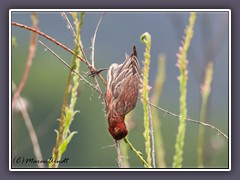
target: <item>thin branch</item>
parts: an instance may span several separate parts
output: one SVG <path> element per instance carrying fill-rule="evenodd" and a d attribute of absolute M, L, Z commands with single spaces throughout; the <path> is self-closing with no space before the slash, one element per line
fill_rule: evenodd
<path fill-rule="evenodd" d="M 40 147 L 39 145 L 37 136 L 31 121 L 30 117 L 28 113 L 26 104 L 23 100 L 21 96 L 18 96 L 16 103 L 18 103 L 20 107 L 19 110 L 20 110 L 24 121 L 28 131 L 30 139 L 31 139 L 32 144 L 34 152 L 35 155 L 37 160 L 43 160 L 43 159 Z M 44 164 L 43 163 L 39 163 L 37 164 L 39 168 L 44 168 Z M 14 82 L 13 81 L 13 85 L 16 86 Z"/>
<path fill-rule="evenodd" d="M 62 59 L 52 50 L 42 42 L 40 41 L 38 42 L 42 45 L 49 51 L 61 62 L 72 71 L 76 74 L 89 85 L 96 91 L 99 93 L 100 93 L 96 87 L 87 80 L 80 74 L 73 69 L 72 69 L 70 65 L 69 65 Z"/>
<path fill-rule="evenodd" d="M 221 135 L 227 139 L 228 139 L 228 136 L 220 130 L 214 126 L 210 124 L 201 122 L 200 121 L 188 118 L 186 118 L 186 121 L 192 122 L 198 124 L 206 126 L 215 130 L 216 132 L 217 130 L 217 133 Z M 169 112 L 169 111 L 159 107 L 158 106 L 153 104 L 149 102 L 149 106 L 150 105 L 156 108 L 157 109 L 162 111 L 177 118 L 179 118 L 179 115 L 177 115 L 173 113 Z M 139 99 L 140 101 L 140 98 Z"/>
<path fill-rule="evenodd" d="M 147 159 L 148 164 L 151 164 L 152 159 L 151 152 L 151 143 L 150 128 L 149 110 L 148 106 L 149 96 L 148 84 L 149 80 L 149 73 L 151 58 L 150 50 L 151 48 L 151 35 L 147 32 L 146 32 L 142 34 L 140 38 L 143 44 L 145 44 L 145 48 L 143 65 L 142 74 L 142 93 L 141 93 L 143 108 L 144 116 L 143 120 L 144 126 L 144 131 L 143 135 L 145 140 L 145 148 Z"/>
<path fill-rule="evenodd" d="M 149 100 L 148 102 L 148 107 L 149 111 L 148 109 L 149 115 L 149 120 L 150 124 L 149 128 L 150 128 L 151 144 L 152 148 L 151 146 L 152 154 L 152 162 L 153 168 L 156 168 L 155 155 L 155 148 L 154 133 L 153 124 L 152 113 L 151 108 L 149 104 Z"/>
<path fill-rule="evenodd" d="M 162 135 L 161 120 L 158 116 L 158 110 L 156 109 L 151 109 L 152 111 L 154 131 L 154 138 L 156 154 L 156 159 L 157 167 L 160 168 L 164 168 L 166 167 L 164 155 L 165 153 L 163 140 Z M 152 95 L 151 98 L 151 102 L 154 104 L 158 104 L 160 97 L 162 93 L 163 86 L 165 81 L 165 72 L 166 66 L 165 64 L 166 58 L 164 54 L 160 54 L 158 61 L 158 72 L 156 76 L 155 82 Z"/>
<path fill-rule="evenodd" d="M 74 51 L 73 51 L 66 46 L 56 40 L 55 39 L 40 31 L 31 27 L 18 23 L 14 22 L 12 22 L 13 27 L 14 26 L 17 26 L 21 28 L 26 29 L 28 30 L 36 33 L 51 41 L 57 45 L 61 47 L 72 54 L 73 55 L 74 55 Z M 86 61 L 86 60 L 79 56 L 78 57 L 81 61 L 85 63 Z"/>
<path fill-rule="evenodd" d="M 91 71 L 95 69 L 94 64 L 91 65 L 88 61 L 84 51 L 83 50 L 83 49 L 80 42 L 79 43 L 79 39 L 77 37 L 76 33 L 74 29 L 65 12 L 62 12 L 61 14 L 67 22 L 67 23 L 71 30 L 74 37 L 77 42 L 79 48 L 82 54 L 86 61 L 87 62 L 85 62 L 89 69 Z M 106 106 L 105 100 L 101 89 L 97 80 L 95 76 L 93 76 L 94 82 L 95 80 L 96 88 L 97 89 L 98 89 L 100 96 L 101 97 L 104 104 Z M 95 38 L 92 45 L 92 46 L 94 50 Z M 97 28 L 99 25 L 98 23 L 98 25 Z M 94 60 L 93 61 L 94 63 Z"/>
<path fill-rule="evenodd" d="M 74 51 L 73 51 L 66 46 L 56 40 L 55 39 L 40 31 L 31 27 L 18 23 L 14 22 L 12 22 L 13 27 L 14 26 L 17 26 L 21 28 L 26 29 L 28 30 L 36 33 L 51 41 L 57 45 L 64 49 L 73 55 L 74 55 Z M 80 60 L 88 65 L 89 64 L 90 69 L 90 70 L 95 71 L 97 70 L 95 68 L 90 65 L 92 64 L 90 64 L 84 59 L 78 55 L 77 58 L 81 59 Z M 106 82 L 102 76 L 100 75 L 102 74 L 97 74 L 101 80 L 104 85 L 106 86 Z"/>
<path fill-rule="evenodd" d="M 18 99 L 18 100 L 20 104 L 20 106 L 22 106 L 21 110 L 22 116 L 26 125 L 26 126 L 28 130 L 29 136 L 31 140 L 33 146 L 35 157 L 36 155 L 37 160 L 43 160 L 42 153 L 41 155 L 41 151 L 38 141 L 38 139 L 33 126 L 25 104 L 22 100 L 20 96 Z M 38 167 L 40 168 L 44 168 L 44 164 L 42 163 L 37 163 Z"/>
<path fill-rule="evenodd" d="M 103 17 L 105 13 L 101 16 L 101 17 L 97 25 L 95 32 L 94 37 L 92 41 L 92 65 L 94 68 L 94 51 L 96 34 L 99 26 Z M 97 89 L 101 92 L 100 95 L 105 106 L 105 110 L 106 108 L 106 102 L 105 97 L 101 94 L 103 94 L 98 82 L 96 77 L 94 75 L 93 78 L 95 82 Z M 117 148 L 117 143 L 116 146 Z"/>
<path fill-rule="evenodd" d="M 80 42 L 78 38 L 77 37 L 76 33 L 72 25 L 67 16 L 65 12 L 62 12 L 61 14 L 67 22 L 67 23 L 71 30 L 74 37 L 77 42 L 79 48 L 86 61 L 86 63 L 90 71 L 94 68 L 95 69 L 93 64 L 91 67 L 91 65 L 88 61 L 84 51 L 83 50 Z M 105 106 L 106 106 L 105 99 L 103 95 L 102 91 L 97 80 L 95 76 L 93 76 L 93 78 L 95 82 L 97 91 L 98 91 L 101 98 Z"/>
<path fill-rule="evenodd" d="M 92 67 L 91 65 L 87 59 L 87 58 L 79 40 L 77 37 L 76 33 L 74 29 L 65 12 L 62 12 L 61 14 L 63 18 L 67 21 L 67 23 L 71 30 L 74 37 L 77 42 L 79 48 L 83 56 L 86 61 L 86 63 L 90 71 L 91 71 L 94 67 L 95 69 L 94 64 L 93 62 Z M 96 88 L 101 93 L 99 93 L 102 100 L 105 106 L 106 106 L 105 99 L 103 95 L 102 91 L 97 80 L 95 76 L 93 76 L 94 82 L 95 80 Z M 94 49 L 95 39 L 95 37 L 93 42 L 92 40 L 92 48 Z M 103 16 L 102 16 L 97 26 L 98 29 L 98 27 L 99 25 Z M 94 51 L 93 49 L 92 52 L 94 55 Z M 94 56 L 92 60 L 94 62 Z M 95 33 L 97 32 L 97 30 L 96 28 Z M 94 35 L 96 36 L 96 34 Z"/>
<path fill-rule="evenodd" d="M 76 33 L 72 25 L 67 16 L 65 12 L 61 12 L 62 17 L 66 20 L 68 25 L 70 28 L 74 37 L 77 42 L 79 48 L 84 58 L 85 59 L 88 66 L 89 68 L 89 63 L 86 56 L 84 51 L 83 50 L 80 42 L 78 38 L 77 37 Z"/>
<path fill-rule="evenodd" d="M 92 41 L 92 53 L 91 51 L 92 56 L 91 54 L 92 60 L 92 65 L 94 68 L 94 64 L 95 58 L 94 60 L 95 47 L 94 49 L 95 45 L 95 41 L 97 32 L 103 18 L 105 14 L 106 13 L 103 13 L 100 18 L 99 20 L 96 28 L 95 31 Z"/>
<path fill-rule="evenodd" d="M 123 162 L 120 148 L 120 144 L 119 141 L 115 141 L 115 145 L 117 153 L 117 156 L 118 158 L 117 157 L 118 167 L 121 168 L 123 167 Z"/>
<path fill-rule="evenodd" d="M 149 168 L 151 168 L 151 165 L 150 165 L 146 162 L 142 156 L 142 153 L 136 150 L 134 147 L 126 137 L 125 136 L 124 141 L 127 145 L 128 144 L 129 147 L 137 156 L 144 165 L 145 166 Z"/>
<path fill-rule="evenodd" d="M 23 74 L 21 82 L 13 96 L 12 105 L 12 122 L 13 120 L 13 111 L 16 101 L 20 95 L 26 83 L 31 67 L 33 59 L 35 55 L 37 42 L 38 37 L 36 33 L 32 33 L 31 36 L 29 46 L 29 52 L 25 68 L 24 74 Z M 33 14 L 32 17 L 32 27 L 35 29 L 37 29 L 37 25 L 38 23 L 36 14 Z"/>

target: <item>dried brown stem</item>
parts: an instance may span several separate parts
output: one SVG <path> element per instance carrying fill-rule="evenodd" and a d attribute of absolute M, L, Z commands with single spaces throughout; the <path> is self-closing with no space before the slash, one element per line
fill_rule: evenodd
<path fill-rule="evenodd" d="M 85 60 L 87 65 L 89 68 L 90 69 L 92 68 L 88 65 L 90 65 L 88 61 L 84 51 L 83 50 L 78 38 L 77 37 L 76 32 L 75 32 L 73 27 L 68 18 L 65 12 L 62 12 L 61 14 L 67 22 L 67 23 L 71 30 L 74 37 L 81 52 Z"/>
<path fill-rule="evenodd" d="M 36 33 L 32 33 L 31 36 L 29 46 L 29 52 L 26 64 L 24 73 L 21 81 L 20 84 L 17 89 L 13 96 L 12 103 L 12 122 L 13 120 L 13 112 L 16 102 L 16 101 L 20 95 L 26 83 L 31 67 L 33 59 L 35 55 L 37 42 L 38 37 Z M 32 16 L 32 23 L 33 21 L 32 29 L 36 29 L 38 28 L 37 25 L 38 23 L 37 18 L 35 12 Z"/>
<path fill-rule="evenodd" d="M 87 80 L 80 74 L 73 69 L 72 69 L 70 65 L 69 65 L 62 59 L 52 50 L 42 42 L 40 41 L 38 42 L 42 45 L 49 51 L 61 62 L 68 68 L 73 72 L 78 75 L 81 79 L 94 89 L 95 91 L 99 93 L 99 90 L 92 84 Z"/>
<path fill-rule="evenodd" d="M 92 62 L 92 66 L 94 67 L 95 58 L 94 53 L 95 55 L 95 46 L 96 36 L 98 29 L 105 14 L 106 13 L 103 13 L 100 18 L 97 25 L 93 36 L 92 43 L 92 50 L 91 54 Z M 120 148 L 120 145 L 118 141 L 115 141 L 115 145 L 117 153 L 117 157 L 118 167 L 121 168 L 123 167 L 123 161 Z M 96 84 L 97 90 L 98 88 L 101 93 L 101 89 L 97 80 L 95 76 L 93 76 L 94 79 Z M 103 97 L 102 92 L 100 95 L 105 106 L 105 110 L 106 108 L 106 104 L 104 96 Z"/>
<path fill-rule="evenodd" d="M 117 161 L 118 163 L 118 167 L 121 168 L 123 167 L 123 162 L 120 148 L 120 144 L 119 141 L 115 141 L 115 145 L 117 153 L 117 157 L 118 157 Z"/>
<path fill-rule="evenodd" d="M 215 132 L 216 130 L 218 134 L 220 134 L 227 139 L 228 139 L 228 136 L 220 130 L 214 126 L 210 124 L 201 122 L 201 121 L 196 120 L 188 118 L 186 118 L 186 121 L 192 122 L 198 124 L 206 126 L 215 130 Z M 175 117 L 179 118 L 179 115 L 177 115 L 173 113 L 169 112 L 169 111 L 159 107 L 158 106 L 153 104 L 149 102 L 149 106 L 150 105 L 158 109 L 159 110 L 160 110 L 166 113 Z M 139 99 L 141 100 L 140 97 Z"/>
<path fill-rule="evenodd" d="M 76 33 L 74 29 L 65 12 L 62 12 L 61 14 L 67 22 L 68 26 L 69 26 L 76 41 L 81 52 L 83 56 L 86 61 L 86 65 L 87 65 L 90 71 L 92 71 L 93 67 L 95 69 L 94 65 L 91 66 L 91 65 L 88 61 L 84 51 L 83 50 L 81 44 L 78 39 Z M 96 86 L 95 89 L 99 94 L 105 106 L 106 106 L 105 99 L 103 95 L 102 91 L 97 80 L 95 76 L 93 76 L 93 78 L 95 82 Z M 95 42 L 95 38 L 93 42 L 92 40 L 93 45 L 91 46 L 94 46 Z M 99 22 L 97 27 L 98 27 L 101 21 Z"/>
<path fill-rule="evenodd" d="M 92 55 L 92 65 L 94 68 L 94 60 L 95 62 L 94 57 L 94 52 L 96 51 L 94 51 L 96 35 L 98 28 L 104 15 L 105 14 L 103 14 L 100 19 L 95 30 L 94 36 L 92 42 L 92 53 L 91 51 Z M 95 82 L 96 86 L 99 91 L 100 93 L 101 91 L 100 95 L 102 99 L 103 104 L 104 102 L 105 108 L 106 110 L 106 102 L 105 97 L 104 97 L 101 89 L 97 80 L 95 76 L 93 76 L 93 78 Z M 117 148 L 117 145 L 116 146 Z"/>
<path fill-rule="evenodd" d="M 151 159 L 152 157 L 152 162 L 153 168 L 156 168 L 155 155 L 155 147 L 154 132 L 153 126 L 152 113 L 151 108 L 148 100 L 148 107 L 149 115 L 150 129 L 151 143 L 151 147 L 152 153 L 151 151 L 152 156 Z"/>
<path fill-rule="evenodd" d="M 92 65 L 94 68 L 94 63 L 95 61 L 94 56 L 95 52 L 94 54 L 95 50 L 94 52 L 95 48 L 95 41 L 97 32 L 103 18 L 105 14 L 106 13 L 103 13 L 99 20 L 96 28 L 95 31 L 92 41 L 92 54 L 91 52 L 92 60 Z"/>
<path fill-rule="evenodd" d="M 42 36 L 51 41 L 57 45 L 61 47 L 73 55 L 74 55 L 74 51 L 73 51 L 66 46 L 59 42 L 53 38 L 42 32 L 34 28 L 15 22 L 12 22 L 12 25 L 15 26 L 34 32 Z M 95 71 L 97 70 L 93 67 L 92 67 L 90 63 L 83 58 L 78 55 L 77 58 L 78 58 L 83 62 L 89 67 L 90 71 Z M 102 74 L 97 74 L 101 80 L 104 85 L 106 86 L 106 82 L 102 76 L 100 75 Z"/>
<path fill-rule="evenodd" d="M 29 134 L 30 139 L 32 143 L 33 148 L 35 156 L 37 160 L 43 160 L 43 159 L 40 147 L 39 145 L 37 136 L 35 130 L 33 126 L 28 112 L 27 109 L 26 103 L 23 100 L 21 96 L 18 96 L 16 103 L 19 104 L 19 109 L 21 113 L 26 126 Z M 44 164 L 40 163 L 37 164 L 39 168 L 44 168 Z M 15 83 L 13 81 L 13 87 L 16 87 Z"/>

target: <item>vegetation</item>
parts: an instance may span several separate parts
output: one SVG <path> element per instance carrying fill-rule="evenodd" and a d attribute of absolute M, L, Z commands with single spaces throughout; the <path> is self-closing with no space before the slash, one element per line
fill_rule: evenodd
<path fill-rule="evenodd" d="M 198 125 L 199 129 L 197 153 L 197 163 L 199 168 L 205 167 L 203 154 L 204 148 L 204 138 L 205 129 L 207 128 L 216 134 L 216 131 L 227 145 L 228 136 L 215 126 L 209 124 L 206 120 L 206 109 L 210 93 L 213 70 L 213 64 L 211 63 L 207 66 L 205 80 L 201 87 L 202 102 L 200 120 L 191 119 L 188 115 L 187 98 L 188 100 L 187 88 L 187 84 L 189 76 L 188 65 L 187 54 L 189 53 L 191 41 L 194 36 L 194 32 L 196 20 L 196 13 L 190 12 L 189 21 L 183 36 L 183 40 L 179 48 L 176 60 L 180 74 L 178 78 L 180 95 L 179 100 L 179 115 L 158 107 L 160 97 L 162 94 L 164 84 L 167 79 L 165 74 L 167 61 L 165 55 L 160 55 L 159 60 L 158 71 L 153 89 L 149 86 L 150 69 L 152 60 L 150 51 L 153 45 L 150 33 L 144 33 L 140 38 L 145 47 L 142 75 L 142 84 L 141 95 L 139 99 L 143 106 L 143 113 L 138 117 L 134 110 L 127 121 L 129 135 L 120 142 L 114 141 L 117 156 L 110 157 L 110 159 L 117 159 L 117 163 L 119 168 L 125 167 L 129 168 L 133 167 L 158 168 L 166 168 L 171 166 L 166 161 L 166 140 L 164 143 L 164 131 L 162 127 L 164 118 L 166 114 L 170 114 L 171 118 L 179 119 L 178 132 L 171 132 L 176 135 L 175 150 L 175 154 L 172 154 L 172 168 L 180 168 L 184 167 L 184 146 L 186 142 L 185 136 L 188 123 L 192 122 Z M 62 16 L 72 34 L 75 46 L 73 50 L 38 29 L 38 20 L 35 12 L 32 16 L 32 27 L 27 26 L 16 22 L 12 22 L 12 26 L 16 26 L 30 31 L 32 35 L 30 40 L 28 61 L 33 62 L 36 54 L 35 50 L 38 44 L 36 39 L 40 36 L 51 41 L 72 55 L 71 66 L 46 45 L 42 41 L 40 44 L 53 55 L 53 57 L 65 65 L 68 72 L 66 76 L 66 83 L 65 87 L 61 86 L 64 90 L 61 108 L 57 107 L 60 114 L 58 126 L 56 131 L 56 136 L 55 145 L 52 145 L 52 155 L 49 150 L 43 150 L 47 152 L 42 155 L 41 151 L 45 147 L 37 142 L 37 136 L 32 142 L 35 158 L 55 159 L 45 167 L 53 168 L 66 167 L 69 165 L 59 164 L 66 154 L 73 159 L 78 157 L 71 157 L 71 152 L 78 151 L 81 153 L 79 149 L 84 148 L 91 150 L 92 143 L 96 144 L 99 142 L 91 142 L 84 137 L 80 140 L 85 147 L 74 147 L 75 139 L 79 140 L 76 135 L 81 136 L 81 131 L 71 124 L 76 122 L 80 126 L 84 126 L 82 113 L 87 115 L 92 124 L 87 126 L 89 135 L 96 134 L 99 129 L 97 123 L 98 119 L 92 119 L 92 115 L 91 105 L 82 104 L 81 107 L 76 106 L 77 101 L 83 102 L 87 98 L 100 100 L 96 104 L 92 104 L 92 106 L 98 106 L 99 113 L 103 118 L 106 112 L 102 109 L 106 108 L 105 93 L 106 81 L 103 75 L 99 73 L 92 77 L 83 73 L 88 70 L 88 75 L 97 71 L 96 66 L 100 61 L 95 52 L 98 46 L 95 47 L 96 35 L 104 14 L 100 18 L 94 33 L 91 45 L 91 54 L 89 59 L 82 42 L 82 28 L 84 28 L 84 13 L 70 12 L 72 13 L 61 13 Z M 26 114 L 28 111 L 27 105 L 21 99 L 27 94 L 23 93 L 27 82 L 31 80 L 29 73 L 32 67 L 27 64 L 25 68 L 25 77 L 20 81 L 19 86 L 12 89 L 13 93 L 12 112 L 16 112 L 16 107 L 19 106 L 22 113 L 22 118 L 26 120 Z M 134 136 L 134 130 L 130 125 L 135 117 L 141 118 L 144 131 L 144 138 Z M 16 122 L 15 117 L 18 118 L 17 113 L 12 113 L 13 143 L 19 139 L 15 135 L 18 128 L 19 122 Z M 98 160 L 104 164 L 105 155 L 104 157 L 99 154 L 103 153 L 95 149 L 95 155 Z M 34 125 L 26 125 L 30 137 L 35 134 Z M 128 158 L 134 154 L 138 160 L 138 164 L 131 165 Z M 12 39 L 12 48 L 16 48 L 19 46 L 18 37 L 14 36 Z M 141 147 L 144 143 L 145 153 L 140 152 Z M 81 92 L 87 87 L 89 91 L 84 94 Z M 160 112 L 166 113 L 162 118 L 160 118 Z M 26 122 L 31 123 L 32 120 L 28 117 Z M 73 146 L 74 150 L 69 151 L 69 146 Z M 81 168 L 78 164 L 74 164 L 75 167 Z M 35 164 L 42 169 L 42 165 Z M 12 56 L 14 62 L 16 56 Z M 16 80 L 12 78 L 13 84 Z M 71 22 L 70 17 L 72 18 L 73 26 Z M 108 135 L 106 130 L 105 136 Z M 138 54 L 142 53 L 138 50 Z M 13 78 L 17 77 L 13 74 Z M 148 95 L 152 92 L 152 96 Z M 172 151 L 175 147 L 171 147 Z"/>

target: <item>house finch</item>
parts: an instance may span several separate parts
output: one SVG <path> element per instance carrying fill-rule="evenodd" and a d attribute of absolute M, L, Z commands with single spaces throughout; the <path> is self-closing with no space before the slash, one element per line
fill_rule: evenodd
<path fill-rule="evenodd" d="M 127 57 L 125 61 L 119 65 L 115 63 L 111 65 L 108 71 L 107 78 L 107 86 L 106 93 L 107 103 L 107 107 L 108 129 L 110 133 L 115 140 L 119 140 L 123 138 L 127 135 L 128 131 L 125 124 L 124 119 L 126 114 L 128 114 L 131 110 L 135 108 L 137 102 L 139 89 L 140 79 L 140 69 L 138 60 L 137 55 L 136 47 L 133 45 L 133 52 L 131 56 Z"/>

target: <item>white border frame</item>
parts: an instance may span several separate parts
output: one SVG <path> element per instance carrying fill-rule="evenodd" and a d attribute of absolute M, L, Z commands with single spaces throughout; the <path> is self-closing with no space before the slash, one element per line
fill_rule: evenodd
<path fill-rule="evenodd" d="M 9 171 L 231 171 L 231 10 L 229 9 L 10 9 L 9 12 Z M 11 62 L 12 59 L 11 54 L 11 40 L 12 30 L 11 32 L 12 25 L 11 27 L 12 12 L 33 12 L 31 11 L 45 12 L 49 12 L 72 11 L 77 11 L 100 12 L 161 12 L 188 12 L 192 11 L 197 12 L 228 12 L 229 17 L 228 19 L 229 27 L 228 31 L 229 35 L 228 39 L 229 67 L 228 72 L 229 80 L 228 78 L 229 84 L 228 90 L 229 94 L 229 100 L 228 104 L 229 108 L 228 111 L 229 119 L 228 136 L 229 154 L 228 158 L 229 162 L 229 168 L 223 169 L 216 169 L 211 168 L 207 169 L 193 168 L 185 169 L 187 168 L 181 169 L 176 169 L 172 168 L 166 169 L 152 169 L 154 168 L 149 169 L 145 168 L 137 169 L 110 169 L 106 168 L 92 169 L 80 169 L 82 168 L 76 169 L 61 169 L 63 168 L 56 169 L 52 169 L 46 168 L 42 169 L 38 168 L 34 169 L 28 168 L 23 168 L 19 169 L 11 167 L 12 163 L 12 156 L 11 151 L 12 153 L 11 134 L 11 128 L 12 116 L 11 111 L 12 107 L 11 98 L 11 89 L 12 85 L 11 84 L 12 80 Z"/>

